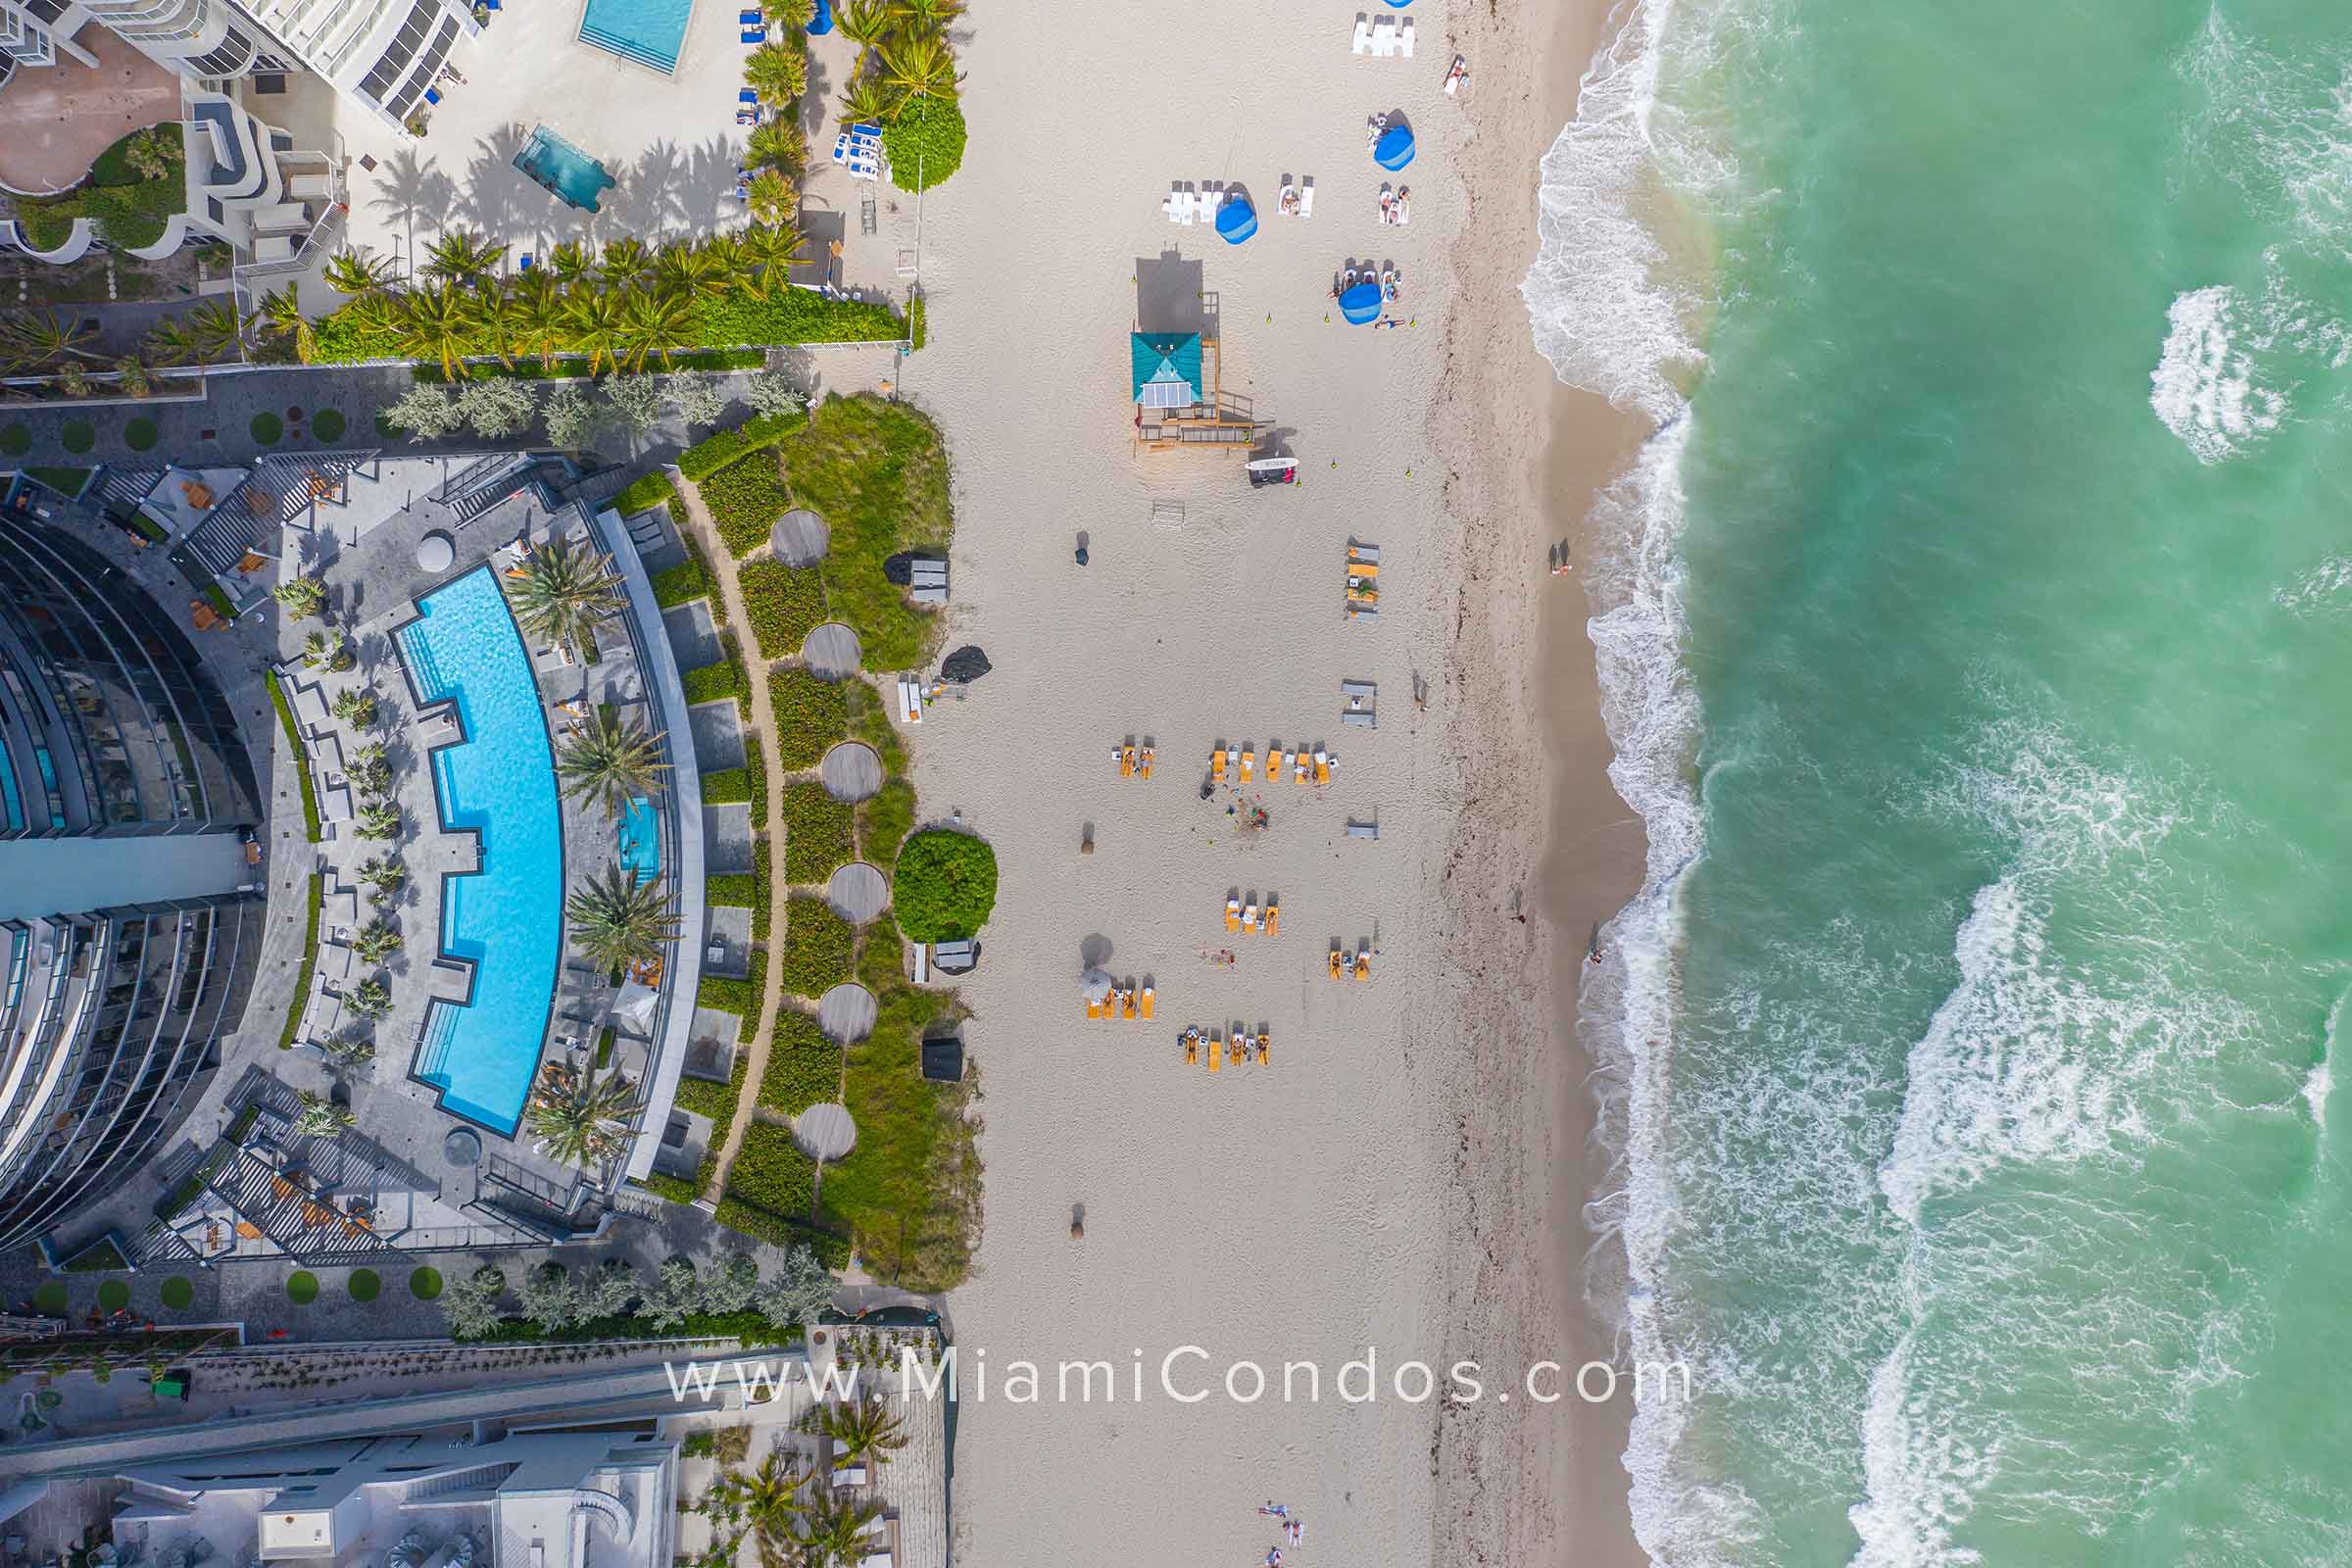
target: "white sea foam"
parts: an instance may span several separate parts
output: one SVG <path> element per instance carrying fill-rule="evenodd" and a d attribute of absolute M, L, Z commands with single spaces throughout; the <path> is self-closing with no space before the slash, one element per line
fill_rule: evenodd
<path fill-rule="evenodd" d="M 2250 33 L 2234 28 L 2218 4 L 2178 63 L 2179 73 L 2200 96 L 2199 108 L 2183 127 L 2183 149 L 2192 165 L 2212 169 L 2244 191 L 2256 218 L 2284 220 L 2285 232 L 2300 248 L 2339 259 L 2352 239 L 2352 63 L 2341 48 L 2320 50 L 2297 58 L 2278 54 Z"/>
<path fill-rule="evenodd" d="M 1913 1388 L 1914 1338 L 1907 1334 L 1873 1373 L 1862 1435 L 1867 1498 L 1848 1511 L 1861 1544 L 1851 1560 L 1854 1568 L 1952 1568 L 1983 1561 L 1980 1553 L 1954 1545 L 1952 1531 L 1966 1519 L 1977 1493 L 1998 1462 L 1998 1447 L 1981 1451 L 1957 1437 L 1947 1425 L 1954 1413 Z"/>
<path fill-rule="evenodd" d="M 2274 595 L 2274 602 L 2291 614 L 2304 616 L 2344 608 L 2345 589 L 2352 588 L 2352 557 L 2329 556 L 2287 587 L 2280 588 Z"/>
<path fill-rule="evenodd" d="M 2243 326 L 2235 288 L 2213 285 L 2180 294 L 2168 311 L 2169 329 L 2152 381 L 2150 404 L 2161 420 L 2202 463 L 2217 464 L 2278 427 L 2287 411 L 2287 394 L 2260 380 L 2251 352 L 2232 336 Z"/>

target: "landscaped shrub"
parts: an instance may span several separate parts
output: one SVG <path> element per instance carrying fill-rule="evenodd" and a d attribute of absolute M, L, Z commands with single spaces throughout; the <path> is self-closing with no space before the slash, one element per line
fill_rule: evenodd
<path fill-rule="evenodd" d="M 127 1308 L 130 1298 L 130 1288 L 126 1282 L 117 1279 L 108 1279 L 100 1284 L 97 1295 L 98 1303 L 101 1309 L 110 1313 Z"/>
<path fill-rule="evenodd" d="M 798 654 L 810 631 L 825 619 L 825 595 L 818 567 L 793 568 L 770 557 L 743 564 L 738 575 L 744 604 L 761 658 L 770 661 Z"/>
<path fill-rule="evenodd" d="M 790 772 L 817 765 L 828 749 L 846 735 L 848 726 L 848 700 L 844 682 L 826 681 L 802 668 L 770 671 L 770 694 L 779 750 L 778 765 Z"/>
<path fill-rule="evenodd" d="M 764 752 L 757 733 L 746 733 L 743 737 L 746 760 L 744 769 L 748 782 L 751 810 L 750 821 L 756 835 L 763 833 L 768 824 L 768 798 Z"/>
<path fill-rule="evenodd" d="M 815 1001 L 828 989 L 851 978 L 855 950 L 855 928 L 822 899 L 801 896 L 789 899 L 786 911 L 787 926 L 781 961 L 783 985 L 787 991 Z"/>
<path fill-rule="evenodd" d="M 906 103 L 898 120 L 884 124 L 883 146 L 893 182 L 904 191 L 916 192 L 941 184 L 958 171 L 967 140 L 966 124 L 955 100 L 928 94 Z"/>
<path fill-rule="evenodd" d="M 614 496 L 612 505 L 624 518 L 665 504 L 676 492 L 665 471 L 657 468 L 639 477 Z"/>
<path fill-rule="evenodd" d="M 740 698 L 741 686 L 734 664 L 722 662 L 684 671 L 681 678 L 686 700 L 690 705 L 729 698 Z"/>
<path fill-rule="evenodd" d="M 853 816 L 851 806 L 833 799 L 819 783 L 802 783 L 789 786 L 784 793 L 783 808 L 785 881 L 792 884 L 821 883 L 854 857 Z"/>
<path fill-rule="evenodd" d="M 686 477 L 698 481 L 752 452 L 774 445 L 777 441 L 806 427 L 808 420 L 805 411 L 794 409 L 753 417 L 735 428 L 716 432 L 681 453 L 676 465 Z"/>
<path fill-rule="evenodd" d="M 800 1148 L 789 1128 L 756 1121 L 749 1126 L 727 1176 L 727 1192 L 740 1200 L 778 1214 L 807 1216 L 815 1199 L 815 1161 Z"/>
<path fill-rule="evenodd" d="M 797 1115 L 810 1105 L 834 1101 L 840 1092 L 843 1049 L 824 1035 L 814 1018 L 789 1009 L 780 1015 L 770 1045 L 768 1063 L 760 1086 L 759 1104 L 788 1115 Z"/>
<path fill-rule="evenodd" d="M 805 1244 L 825 1268 L 839 1272 L 850 1264 L 854 1250 L 849 1238 L 834 1230 L 824 1228 L 802 1217 L 783 1214 L 753 1204 L 727 1192 L 718 1199 L 714 1216 L 721 1225 L 745 1235 L 782 1247 Z"/>
<path fill-rule="evenodd" d="M 699 484 L 700 494 L 726 548 L 739 560 L 769 540 L 773 525 L 791 503 L 774 458 L 757 452 L 708 475 Z"/>
<path fill-rule="evenodd" d="M 745 804 L 752 800 L 751 780 L 747 769 L 738 767 L 708 772 L 702 775 L 702 798 L 706 805 Z"/>
<path fill-rule="evenodd" d="M 903 324 L 887 305 L 824 299 L 808 288 L 780 288 L 765 300 L 739 293 L 719 300 L 697 300 L 685 328 L 689 343 L 704 350 L 731 350 L 821 342 L 893 341 L 902 337 Z M 323 364 L 403 358 L 396 331 L 346 305 L 317 320 L 317 361 Z M 743 368 L 764 357 L 739 354 L 672 353 L 672 368 Z M 528 378 L 544 374 L 536 360 L 518 360 L 512 371 L 494 364 L 468 367 L 476 374 L 513 374 Z M 496 347 L 478 328 L 460 335 L 465 354 L 489 358 Z M 586 359 L 559 364 L 559 371 L 575 377 L 587 373 Z M 573 352 L 575 341 L 565 335 L 554 345 L 558 353 Z"/>
<path fill-rule="evenodd" d="M 748 1075 L 748 1053 L 739 1052 L 728 1082 L 723 1085 L 700 1078 L 680 1077 L 673 1102 L 678 1108 L 709 1118 L 718 1130 L 713 1137 L 723 1138 L 725 1130 L 732 1121 Z"/>
<path fill-rule="evenodd" d="M 168 1309 L 176 1311 L 186 1309 L 193 1304 L 194 1285 L 187 1277 L 174 1275 L 167 1278 L 162 1282 L 159 1292 L 161 1302 Z"/>
<path fill-rule="evenodd" d="M 67 452 L 77 456 L 88 453 L 95 444 L 95 430 L 88 421 L 77 419 L 65 424 L 60 433 L 60 441 Z"/>
<path fill-rule="evenodd" d="M 655 575 L 651 581 L 660 608 L 667 609 L 699 599 L 707 599 L 714 623 L 723 626 L 727 620 L 723 599 L 693 535 L 688 529 L 685 518 L 679 521 L 679 533 L 688 555 L 685 561 Z M 673 496 L 671 503 L 672 508 L 680 506 Z"/>
<path fill-rule="evenodd" d="M 857 836 L 860 858 L 886 871 L 894 862 L 900 844 L 912 828 L 917 805 L 913 788 L 905 778 L 890 778 L 877 794 L 857 807 Z"/>
<path fill-rule="evenodd" d="M 250 435 L 259 443 L 265 445 L 274 444 L 282 437 L 284 430 L 283 422 L 279 416 L 270 411 L 263 411 L 254 415 L 249 424 Z"/>
<path fill-rule="evenodd" d="M 906 406 L 864 395 L 828 400 L 812 413 L 809 431 L 780 446 L 788 485 L 798 504 L 821 514 L 829 530 L 829 551 L 819 566 L 828 613 L 858 631 L 866 670 L 897 671 L 922 666 L 939 636 L 939 617 L 910 604 L 904 589 L 888 580 L 882 564 L 892 555 L 911 551 L 946 557 L 953 532 L 947 455 L 940 433 L 930 420 Z"/>
<path fill-rule="evenodd" d="M 933 1084 L 920 1076 L 920 1042 L 927 1026 L 955 1009 L 954 995 L 913 988 L 898 972 L 894 955 L 883 953 L 868 969 L 878 1004 L 873 1033 L 848 1055 L 844 1099 L 858 1129 L 858 1144 L 843 1160 L 826 1165 L 821 1195 L 824 1209 L 834 1222 L 852 1229 L 868 1273 L 911 1290 L 929 1292 L 952 1288 L 967 1275 L 979 1228 L 980 1175 L 972 1123 L 965 1114 L 972 1088 Z M 869 954 L 884 946 L 868 942 Z"/>
<path fill-rule="evenodd" d="M 705 881 L 706 900 L 710 905 L 749 908 L 755 906 L 757 895 L 757 877 L 748 873 L 707 875 Z"/>
<path fill-rule="evenodd" d="M 429 1266 L 421 1266 L 412 1272 L 409 1283 L 412 1294 L 418 1300 L 431 1300 L 439 1298 L 444 1288 L 443 1278 L 437 1270 Z"/>
<path fill-rule="evenodd" d="M 325 444 L 339 440 L 345 433 L 347 428 L 346 416 L 337 409 L 330 407 L 318 411 L 312 420 L 312 433 L 317 440 Z"/>
<path fill-rule="evenodd" d="M 123 437 L 126 446 L 132 451 L 143 452 L 150 450 L 157 444 L 160 433 L 155 420 L 144 416 L 136 416 L 129 419 L 124 426 Z"/>
<path fill-rule="evenodd" d="M 292 1050 L 305 1004 L 309 998 L 317 960 L 323 893 L 324 873 L 314 872 L 309 876 L 307 929 L 294 987 L 289 1000 L 279 1045 L 281 1050 Z"/>
<path fill-rule="evenodd" d="M 70 1298 L 68 1286 L 64 1281 L 51 1279 L 40 1283 L 34 1290 L 34 1304 L 41 1312 L 53 1315 L 62 1314 L 67 1308 Z"/>
<path fill-rule="evenodd" d="M 985 841 L 969 834 L 935 828 L 912 836 L 900 848 L 895 866 L 892 897 L 896 921 L 908 940 L 926 942 L 971 938 L 977 933 L 994 908 L 999 871 L 993 850 Z"/>
<path fill-rule="evenodd" d="M 296 1305 L 307 1305 L 316 1300 L 319 1291 L 319 1283 L 316 1275 L 306 1270 L 297 1270 L 286 1279 L 285 1287 L 288 1298 Z"/>
<path fill-rule="evenodd" d="M 683 1204 L 694 1203 L 709 1187 L 715 1173 L 718 1157 L 715 1152 L 708 1153 L 699 1163 L 695 1179 L 687 1180 L 657 1171 L 649 1172 L 644 1178 L 632 1178 L 642 1187 L 668 1201 Z"/>
<path fill-rule="evenodd" d="M 21 423 L 12 423 L 0 428 L 0 454 L 12 458 L 21 458 L 29 452 L 33 439 L 28 428 Z"/>
<path fill-rule="evenodd" d="M 365 1268 L 353 1270 L 347 1281 L 347 1289 L 353 1300 L 363 1303 L 373 1302 L 381 1294 L 381 1278 L 374 1271 Z"/>

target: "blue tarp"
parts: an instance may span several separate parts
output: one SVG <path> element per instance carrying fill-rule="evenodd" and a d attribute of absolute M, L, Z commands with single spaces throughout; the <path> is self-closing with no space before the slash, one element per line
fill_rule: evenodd
<path fill-rule="evenodd" d="M 1392 171 L 1398 171 L 1410 164 L 1414 156 L 1414 139 L 1408 126 L 1399 124 L 1390 126 L 1381 132 L 1374 149 L 1375 160 L 1382 168 Z"/>
<path fill-rule="evenodd" d="M 1377 281 L 1366 281 L 1348 288 L 1340 295 L 1339 303 L 1345 318 L 1352 324 L 1368 324 L 1381 314 L 1383 306 L 1382 288 Z"/>
<path fill-rule="evenodd" d="M 1230 197 L 1219 208 L 1216 219 L 1216 230 L 1228 243 L 1238 245 L 1250 238 L 1257 231 L 1258 223 L 1253 210 L 1247 201 Z"/>

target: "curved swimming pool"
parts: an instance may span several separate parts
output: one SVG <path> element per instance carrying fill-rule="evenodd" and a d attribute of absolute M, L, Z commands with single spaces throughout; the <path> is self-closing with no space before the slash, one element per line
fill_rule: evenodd
<path fill-rule="evenodd" d="M 529 655 L 491 566 L 484 564 L 417 600 L 418 616 L 402 627 L 396 640 L 419 705 L 452 702 L 465 739 L 431 751 L 436 797 L 444 830 L 473 832 L 479 843 L 479 871 L 442 879 L 441 953 L 473 965 L 469 1002 L 434 1001 L 410 1073 L 437 1090 L 443 1109 L 510 1137 L 519 1121 L 544 1045 L 561 957 L 564 880 L 563 832 L 549 731 Z"/>

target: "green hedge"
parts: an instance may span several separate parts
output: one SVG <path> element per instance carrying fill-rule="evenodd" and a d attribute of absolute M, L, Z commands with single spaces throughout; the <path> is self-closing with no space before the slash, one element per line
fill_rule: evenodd
<path fill-rule="evenodd" d="M 887 872 L 893 865 L 900 846 L 912 829 L 918 801 L 911 785 L 901 776 L 889 779 L 877 794 L 856 808 L 856 826 L 860 858 Z"/>
<path fill-rule="evenodd" d="M 708 772 L 702 775 L 702 798 L 705 804 L 713 805 L 746 804 L 752 800 L 751 777 L 746 768 L 738 767 Z"/>
<path fill-rule="evenodd" d="M 611 505 L 625 517 L 662 506 L 675 495 L 675 488 L 665 472 L 658 468 L 639 477 L 614 496 Z"/>
<path fill-rule="evenodd" d="M 709 1188 L 716 1173 L 719 1155 L 713 1152 L 706 1154 L 699 1163 L 696 1177 L 691 1181 L 656 1171 L 636 1180 L 638 1185 L 672 1202 L 690 1204 L 696 1201 Z"/>
<path fill-rule="evenodd" d="M 790 772 L 817 765 L 829 748 L 847 735 L 849 718 L 846 683 L 822 679 L 805 669 L 778 669 L 770 673 L 770 697 L 778 742 L 779 765 Z"/>
<path fill-rule="evenodd" d="M 965 122 L 955 100 L 928 94 L 907 103 L 897 120 L 884 125 L 882 141 L 893 183 L 903 190 L 917 192 L 943 183 L 959 169 L 968 138 Z"/>
<path fill-rule="evenodd" d="M 684 451 L 676 462 L 680 470 L 688 479 L 698 481 L 755 451 L 768 447 L 806 427 L 808 421 L 805 411 L 789 410 L 754 417 L 737 428 L 719 431 Z"/>
<path fill-rule="evenodd" d="M 773 526 L 791 503 L 775 458 L 757 452 L 719 469 L 697 482 L 701 497 L 727 550 L 739 560 L 770 541 Z"/>
<path fill-rule="evenodd" d="M 856 929 L 822 899 L 799 895 L 788 900 L 786 913 L 787 924 L 781 959 L 782 984 L 787 991 L 815 1001 L 831 987 L 851 979 L 855 957 Z"/>
<path fill-rule="evenodd" d="M 701 1078 L 679 1077 L 673 1103 L 678 1108 L 710 1118 L 718 1130 L 715 1136 L 722 1139 L 735 1114 L 748 1074 L 748 1052 L 739 1048 L 729 1082 L 723 1086 Z"/>
<path fill-rule="evenodd" d="M 998 867 L 993 849 L 981 838 L 953 830 L 935 829 L 916 834 L 902 846 L 895 861 L 892 898 L 895 919 L 907 939 L 918 942 L 968 939 L 976 934 L 992 912 L 997 891 Z"/>
<path fill-rule="evenodd" d="M 807 1215 L 814 1203 L 816 1163 L 799 1145 L 789 1128 L 756 1120 L 749 1125 L 727 1175 L 727 1195 L 779 1215 Z"/>
<path fill-rule="evenodd" d="M 686 349 L 729 350 L 824 342 L 893 342 L 903 337 L 903 324 L 887 305 L 824 299 L 808 289 L 782 288 L 765 300 L 740 294 L 696 302 L 686 327 Z M 321 364 L 405 358 L 397 332 L 345 305 L 316 322 L 317 358 Z M 495 344 L 479 331 L 465 335 L 461 344 L 466 355 L 494 359 Z M 673 350 L 672 368 L 697 364 L 702 356 Z M 722 355 L 722 364 L 738 366 L 764 359 L 760 356 Z M 513 373 L 539 374 L 535 361 L 519 360 Z M 474 373 L 509 373 L 496 365 L 469 366 Z M 558 354 L 575 353 L 575 345 L 566 339 L 555 345 Z"/>
<path fill-rule="evenodd" d="M 297 766 L 309 842 L 316 843 L 321 840 L 322 827 L 314 785 L 308 766 L 307 750 L 276 671 L 265 671 L 267 684 L 282 729 L 289 742 Z"/>
<path fill-rule="evenodd" d="M 571 1324 L 552 1333 L 523 1318 L 506 1318 L 486 1334 L 468 1337 L 468 1343 L 510 1343 L 541 1341 L 570 1343 L 620 1340 L 734 1340 L 746 1348 L 781 1347 L 797 1343 L 803 1335 L 799 1326 L 779 1327 L 756 1310 L 744 1309 L 733 1313 L 689 1313 L 681 1325 L 658 1328 L 651 1319 L 636 1315 L 617 1315 Z"/>
<path fill-rule="evenodd" d="M 723 598 L 689 526 L 689 519 L 680 515 L 684 505 L 673 495 L 669 504 L 678 522 L 678 530 L 687 554 L 687 560 L 654 576 L 652 582 L 658 605 L 664 610 L 699 599 L 708 599 L 714 624 L 724 627 L 727 615 Z"/>
<path fill-rule="evenodd" d="M 825 1267 L 837 1272 L 848 1267 L 854 1250 L 847 1236 L 797 1217 L 776 1213 L 730 1195 L 722 1195 L 717 1203 L 715 1217 L 719 1224 L 743 1234 L 781 1247 L 806 1245 Z"/>
<path fill-rule="evenodd" d="M 698 984 L 697 1004 L 734 1013 L 749 1027 L 756 1026 L 764 992 L 766 957 L 765 953 L 755 948 L 749 967 L 751 975 L 743 978 L 704 974 Z"/>
<path fill-rule="evenodd" d="M 592 377 L 591 361 L 587 356 L 559 356 L 551 366 L 532 358 L 519 358 L 511 367 L 488 356 L 488 348 L 480 351 L 486 358 L 467 366 L 467 380 L 488 377 L 532 380 L 572 380 Z M 666 366 L 656 356 L 648 358 L 647 372 L 661 373 L 757 368 L 765 363 L 764 350 L 745 349 L 673 351 Z M 413 379 L 437 384 L 447 381 L 437 362 L 413 367 Z M 398 357 L 396 353 L 378 357 Z"/>
<path fill-rule="evenodd" d="M 756 907 L 757 901 L 757 876 L 749 873 L 710 874 L 705 880 L 706 901 L 712 905 L 748 908 Z"/>
<path fill-rule="evenodd" d="M 825 597 L 818 568 L 792 568 L 770 557 L 745 564 L 737 574 L 744 605 L 761 659 L 776 660 L 798 654 L 810 631 L 825 619 Z"/>
<path fill-rule="evenodd" d="M 789 1009 L 781 1014 L 771 1039 L 768 1061 L 759 1089 L 758 1104 L 769 1109 L 795 1116 L 811 1105 L 836 1100 L 841 1091 L 843 1049 L 825 1037 L 814 1018 Z"/>
<path fill-rule="evenodd" d="M 729 698 L 741 699 L 742 684 L 733 662 L 722 662 L 684 671 L 681 680 L 686 700 L 690 705 Z"/>
<path fill-rule="evenodd" d="M 854 818 L 851 807 L 832 798 L 819 783 L 798 783 L 785 789 L 783 803 L 785 881 L 792 884 L 814 884 L 826 881 L 834 871 L 854 858 Z"/>
<path fill-rule="evenodd" d="M 290 1050 L 294 1043 L 311 990 L 317 962 L 323 895 L 323 873 L 315 872 L 309 876 L 307 929 L 295 985 L 281 1033 L 280 1050 Z"/>

